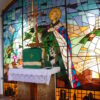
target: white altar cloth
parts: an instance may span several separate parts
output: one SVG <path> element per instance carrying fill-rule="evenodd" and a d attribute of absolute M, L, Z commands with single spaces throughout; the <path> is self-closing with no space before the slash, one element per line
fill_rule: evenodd
<path fill-rule="evenodd" d="M 37 83 L 40 84 L 38 83 L 45 84 L 49 85 L 50 79 L 52 74 L 57 74 L 55 73 L 60 72 L 60 67 L 54 67 L 50 69 L 43 68 L 39 69 L 9 69 L 8 74 L 8 80 L 11 81 L 27 82 L 32 83 Z"/>

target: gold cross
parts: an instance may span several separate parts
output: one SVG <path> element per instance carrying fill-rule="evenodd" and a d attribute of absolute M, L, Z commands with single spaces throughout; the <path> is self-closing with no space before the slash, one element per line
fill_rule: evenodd
<path fill-rule="evenodd" d="M 32 53 L 30 56 L 31 60 L 33 56 L 33 55 Z"/>

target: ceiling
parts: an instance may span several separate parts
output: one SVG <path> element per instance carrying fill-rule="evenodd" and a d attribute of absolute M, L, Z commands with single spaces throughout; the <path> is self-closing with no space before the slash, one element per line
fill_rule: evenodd
<path fill-rule="evenodd" d="M 0 16 L 2 11 L 2 10 L 6 8 L 7 6 L 12 0 L 0 0 Z"/>

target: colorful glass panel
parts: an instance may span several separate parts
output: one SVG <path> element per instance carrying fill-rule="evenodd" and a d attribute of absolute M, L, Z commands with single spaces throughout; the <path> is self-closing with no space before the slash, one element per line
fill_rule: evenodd
<path fill-rule="evenodd" d="M 92 87 L 94 89 L 99 87 L 100 77 L 100 68 L 99 64 L 100 52 L 99 54 L 100 49 L 100 45 L 99 40 L 100 36 L 99 25 L 99 15 L 100 17 L 99 11 L 100 5 L 98 0 L 69 0 L 67 4 L 67 27 L 69 36 L 71 40 L 72 48 L 72 56 L 73 62 L 76 72 L 77 76 L 79 79 L 81 86 L 82 87 L 86 89 L 86 88 L 90 88 Z"/>
<path fill-rule="evenodd" d="M 7 77 L 8 73 L 8 69 L 11 68 L 22 68 L 22 6 L 21 4 L 23 3 L 19 0 L 13 4 L 8 10 L 3 13 L 3 42 L 4 58 L 4 76 Z"/>
<path fill-rule="evenodd" d="M 61 87 L 63 83 L 65 83 L 64 87 L 65 86 L 69 88 L 73 88 L 90 89 L 91 87 L 94 89 L 99 89 L 100 77 L 100 35 L 99 28 L 100 30 L 99 19 L 100 19 L 99 15 L 100 2 L 97 0 L 48 0 L 50 1 L 44 0 L 18 0 L 4 13 L 3 17 L 4 47 L 4 63 L 5 69 L 13 67 L 13 68 L 17 67 L 17 68 L 21 67 L 26 68 L 38 68 L 60 66 L 61 70 L 61 72 L 57 74 L 57 80 L 59 79 L 62 83 L 57 87 Z"/>

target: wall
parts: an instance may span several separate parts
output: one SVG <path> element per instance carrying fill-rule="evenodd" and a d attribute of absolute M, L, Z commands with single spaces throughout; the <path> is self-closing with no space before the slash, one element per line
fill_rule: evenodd
<path fill-rule="evenodd" d="M 3 94 L 3 80 L 1 79 L 3 76 L 3 66 L 2 53 L 2 20 L 0 15 L 0 94 Z"/>

